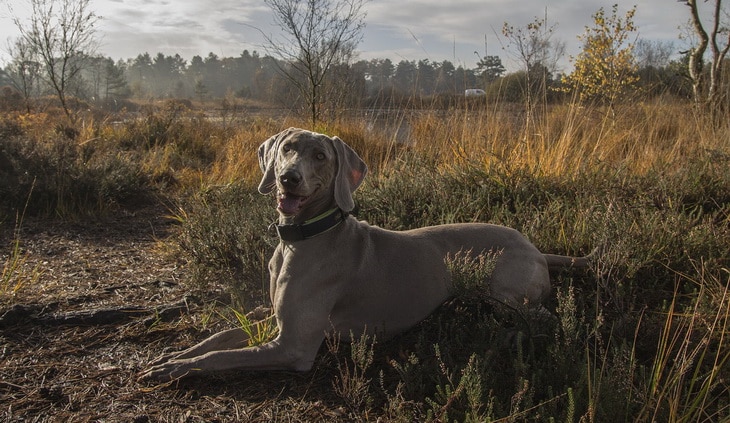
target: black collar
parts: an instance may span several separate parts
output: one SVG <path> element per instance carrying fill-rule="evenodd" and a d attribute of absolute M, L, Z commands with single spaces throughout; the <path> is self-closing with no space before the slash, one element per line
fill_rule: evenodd
<path fill-rule="evenodd" d="M 275 225 L 278 234 L 281 240 L 286 241 L 299 241 L 311 238 L 323 233 L 339 224 L 346 219 L 349 214 L 338 208 L 336 208 L 301 224 L 297 224 Z"/>

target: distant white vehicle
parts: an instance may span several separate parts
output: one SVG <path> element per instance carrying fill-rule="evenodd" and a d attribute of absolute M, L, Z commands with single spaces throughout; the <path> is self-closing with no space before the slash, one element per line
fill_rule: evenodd
<path fill-rule="evenodd" d="M 465 92 L 465 96 L 468 97 L 484 96 L 487 93 L 482 89 L 466 89 Z"/>

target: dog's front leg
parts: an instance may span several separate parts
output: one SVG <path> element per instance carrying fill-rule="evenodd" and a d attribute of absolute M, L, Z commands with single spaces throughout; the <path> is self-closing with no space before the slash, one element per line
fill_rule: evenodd
<path fill-rule="evenodd" d="M 305 371 L 310 369 L 323 339 L 323 335 L 319 337 L 305 340 L 287 339 L 280 336 L 274 340 L 261 346 L 222 350 L 212 350 L 199 355 L 191 355 L 192 351 L 183 355 L 175 357 L 149 368 L 140 375 L 140 379 L 149 380 L 168 381 L 184 377 L 207 374 L 220 371 L 231 370 L 282 370 Z M 197 346 L 190 349 L 196 350 Z"/>
<path fill-rule="evenodd" d="M 150 363 L 147 367 L 153 367 L 168 361 L 184 359 L 199 356 L 212 351 L 221 350 L 239 349 L 246 346 L 249 338 L 247 334 L 240 328 L 234 328 L 217 333 L 192 347 L 184 350 L 165 354 L 159 357 Z"/>

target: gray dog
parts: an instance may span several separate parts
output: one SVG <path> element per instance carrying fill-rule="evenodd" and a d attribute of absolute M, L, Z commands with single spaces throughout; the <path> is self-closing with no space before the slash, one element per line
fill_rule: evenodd
<path fill-rule="evenodd" d="M 549 267 L 587 266 L 587 259 L 543 254 L 516 230 L 501 226 L 478 223 L 441 225 L 400 232 L 386 230 L 357 220 L 348 214 L 354 207 L 352 193 L 359 187 L 367 172 L 367 167 L 358 155 L 339 138 L 294 128 L 290 128 L 270 138 L 259 147 L 258 156 L 263 175 L 258 189 L 263 195 L 276 191 L 280 242 L 270 262 L 270 295 L 280 334 L 272 341 L 258 347 L 247 347 L 247 337 L 241 329 L 231 329 L 212 336 L 192 348 L 160 358 L 141 374 L 142 378 L 165 380 L 232 369 L 274 369 L 304 371 L 311 369 L 317 352 L 328 332 L 360 335 L 365 331 L 386 338 L 412 327 L 431 313 L 451 295 L 452 288 L 445 258 L 460 252 L 476 255 L 484 252 L 499 251 L 496 266 L 489 280 L 489 292 L 495 299 L 513 305 L 540 305 L 550 291 Z"/>

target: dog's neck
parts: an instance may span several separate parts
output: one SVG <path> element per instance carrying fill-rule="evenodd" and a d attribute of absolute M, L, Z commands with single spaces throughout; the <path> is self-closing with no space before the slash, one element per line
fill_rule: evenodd
<path fill-rule="evenodd" d="M 291 215 L 283 214 L 279 208 L 279 224 L 283 225 L 302 224 L 315 219 L 339 207 L 334 199 L 334 191 L 331 191 L 331 194 L 327 196 L 315 196 L 318 198 L 313 198 L 295 214 Z"/>
<path fill-rule="evenodd" d="M 311 238 L 326 232 L 343 222 L 347 218 L 348 213 L 343 211 L 338 207 L 336 207 L 302 223 L 282 223 L 282 219 L 280 219 L 280 224 L 276 225 L 276 229 L 280 239 L 287 242 L 300 241 Z"/>

